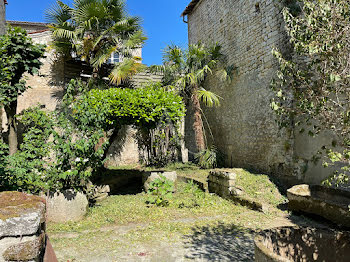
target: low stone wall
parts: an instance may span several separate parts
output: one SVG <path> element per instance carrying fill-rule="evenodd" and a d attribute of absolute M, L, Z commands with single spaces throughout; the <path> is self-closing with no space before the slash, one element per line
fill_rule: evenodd
<path fill-rule="evenodd" d="M 236 174 L 231 172 L 221 171 L 211 171 L 209 176 L 208 179 L 208 185 L 209 191 L 210 193 L 214 193 L 222 197 L 231 197 L 231 195 L 235 194 L 237 195 L 241 193 L 235 186 L 236 182 Z"/>
<path fill-rule="evenodd" d="M 305 261 L 348 262 L 350 255 L 350 233 L 346 231 L 336 231 L 331 229 L 323 228 L 299 227 L 282 227 L 263 231 L 256 236 L 255 241 L 255 262 L 282 262 Z"/>
<path fill-rule="evenodd" d="M 226 199 L 231 200 L 249 208 L 263 212 L 268 212 L 268 207 L 266 204 L 258 202 L 246 195 L 243 189 L 236 185 L 236 179 L 237 175 L 235 173 L 219 170 L 214 170 L 210 172 L 208 179 L 208 185 L 209 193 L 214 193 Z"/>
<path fill-rule="evenodd" d="M 0 262 L 11 261 L 36 261 L 34 262 L 44 261 L 44 257 L 46 244 L 45 225 L 45 200 L 39 197 L 17 192 L 2 192 L 0 195 Z"/>
<path fill-rule="evenodd" d="M 328 188 L 323 186 L 315 185 L 305 185 L 298 185 L 291 188 L 287 191 L 287 196 L 289 200 L 288 206 L 289 210 L 298 212 L 302 212 L 317 215 L 322 217 L 337 224 L 341 225 L 345 227 L 350 228 L 350 213 L 349 209 L 350 205 L 350 191 L 344 190 L 337 188 Z"/>

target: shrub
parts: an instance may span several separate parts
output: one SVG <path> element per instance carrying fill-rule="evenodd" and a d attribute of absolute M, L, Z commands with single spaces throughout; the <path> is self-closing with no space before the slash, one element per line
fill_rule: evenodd
<path fill-rule="evenodd" d="M 169 204 L 169 200 L 172 196 L 174 189 L 174 183 L 166 178 L 165 176 L 160 176 L 160 178 L 155 179 L 150 185 L 148 192 L 149 198 L 148 203 L 157 205 L 158 206 L 168 206 Z"/>
<path fill-rule="evenodd" d="M 174 92 L 163 87 L 158 83 L 149 83 L 145 87 L 137 89 L 127 89 L 115 88 L 102 90 L 100 89 L 95 89 L 83 94 L 73 103 L 72 110 L 75 124 L 84 130 L 90 130 L 101 129 L 108 133 L 116 134 L 119 129 L 122 125 L 132 125 L 138 129 L 137 139 L 140 150 L 146 153 L 142 159 L 145 164 L 156 166 L 164 166 L 177 158 L 177 148 L 179 148 L 179 124 L 185 114 L 185 106 L 181 97 Z M 111 134 L 109 138 L 114 137 Z"/>
<path fill-rule="evenodd" d="M 217 167 L 218 153 L 217 148 L 214 146 L 212 146 L 200 152 L 195 155 L 195 159 L 198 161 L 198 165 L 202 168 L 206 169 L 215 168 Z"/>
<path fill-rule="evenodd" d="M 155 129 L 159 123 L 168 124 L 168 121 L 177 124 L 185 114 L 185 107 L 181 97 L 172 91 L 168 91 L 159 84 L 152 84 L 143 88 L 135 89 L 129 89 L 113 88 L 105 90 L 96 89 L 92 90 L 78 98 L 72 107 L 73 116 L 78 126 L 100 128 L 107 130 L 123 125 L 133 125 L 149 129 Z"/>
<path fill-rule="evenodd" d="M 11 156 L 8 155 L 8 146 L 0 144 L 1 175 L 2 187 L 7 190 L 18 190 L 33 193 L 37 193 L 49 190 L 53 191 L 73 188 L 79 190 L 83 190 L 88 179 L 95 172 L 103 165 L 103 146 L 95 148 L 103 134 L 101 131 L 79 133 L 65 115 L 54 112 L 46 112 L 37 107 L 25 111 L 18 117 L 20 121 L 25 127 L 23 137 L 23 141 L 18 152 Z"/>

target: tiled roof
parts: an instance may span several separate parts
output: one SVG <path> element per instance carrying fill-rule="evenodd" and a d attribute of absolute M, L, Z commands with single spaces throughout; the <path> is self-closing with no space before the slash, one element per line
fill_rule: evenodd
<path fill-rule="evenodd" d="M 13 21 L 9 20 L 6 22 L 12 25 L 22 25 L 37 26 L 45 26 L 45 27 L 49 25 L 48 23 L 36 22 L 19 21 Z"/>
<path fill-rule="evenodd" d="M 184 11 L 181 16 L 185 16 L 189 14 L 191 14 L 191 13 L 197 5 L 201 0 L 192 0 L 189 4 Z"/>

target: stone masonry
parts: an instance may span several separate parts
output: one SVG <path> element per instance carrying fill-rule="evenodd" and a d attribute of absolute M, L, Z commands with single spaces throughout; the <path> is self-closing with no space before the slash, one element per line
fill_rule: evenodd
<path fill-rule="evenodd" d="M 11 261 L 29 261 L 38 262 L 43 260 L 46 242 L 45 229 L 45 202 L 42 198 L 18 192 L 2 192 L 0 195 L 0 262 Z"/>
<path fill-rule="evenodd" d="M 296 134 L 290 135 L 281 131 L 275 121 L 275 115 L 270 106 L 271 99 L 274 95 L 270 88 L 271 79 L 276 76 L 278 64 L 272 53 L 274 46 L 286 54 L 290 53 L 289 43 L 282 15 L 283 1 L 277 0 L 193 0 L 183 13 L 184 19 L 188 21 L 189 43 L 194 44 L 200 42 L 208 44 L 218 42 L 222 47 L 222 51 L 226 58 L 227 65 L 232 65 L 236 68 L 231 83 L 222 83 L 212 78 L 207 81 L 206 88 L 222 97 L 221 106 L 217 108 L 203 109 L 215 139 L 208 142 L 215 144 L 224 155 L 226 166 L 249 168 L 276 175 L 288 184 L 294 184 L 301 181 L 318 184 L 329 175 L 328 171 L 322 168 L 320 163 L 312 163 L 312 157 L 322 145 L 329 143 L 329 136 L 321 136 L 313 141 L 308 137 Z M 191 118 L 186 118 L 186 142 L 191 152 L 195 152 Z M 211 138 L 208 131 L 207 138 Z"/>
<path fill-rule="evenodd" d="M 208 179 L 208 187 L 209 193 L 214 193 L 226 199 L 233 201 L 249 208 L 263 212 L 268 212 L 269 209 L 267 204 L 258 201 L 250 197 L 245 193 L 244 189 L 236 185 L 236 181 L 237 177 L 236 173 L 231 171 L 219 170 L 211 170 Z"/>
<path fill-rule="evenodd" d="M 5 0 L 0 0 L 0 35 L 5 33 L 6 27 L 6 13 Z"/>
<path fill-rule="evenodd" d="M 223 84 L 212 79 L 205 86 L 223 98 L 221 107 L 204 111 L 214 135 L 214 143 L 225 156 L 226 166 L 232 166 L 258 169 L 263 172 L 273 173 L 277 174 L 281 172 L 292 176 L 292 172 L 287 172 L 288 164 L 286 160 L 291 155 L 285 147 L 289 142 L 287 135 L 280 132 L 270 107 L 270 100 L 273 94 L 269 89 L 269 84 L 277 69 L 277 64 L 271 52 L 274 46 L 283 48 L 287 40 L 284 31 L 284 24 L 281 14 L 282 6 L 279 1 L 269 0 L 265 1 L 249 0 L 203 0 L 198 2 L 196 6 L 188 15 L 189 42 L 193 44 L 199 42 L 210 44 L 217 42 L 222 46 L 222 52 L 226 57 L 228 65 L 236 66 L 232 83 Z M 193 150 L 192 141 L 188 138 L 189 147 Z M 187 128 L 191 128 L 191 124 L 187 124 Z"/>

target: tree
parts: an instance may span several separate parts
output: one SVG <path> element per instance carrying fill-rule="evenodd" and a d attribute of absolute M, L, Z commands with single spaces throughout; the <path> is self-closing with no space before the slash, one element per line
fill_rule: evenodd
<path fill-rule="evenodd" d="M 26 82 L 23 78 L 23 74 L 27 73 L 32 75 L 38 72 L 38 70 L 43 63 L 39 59 L 44 57 L 45 46 L 33 44 L 32 40 L 27 35 L 26 31 L 24 29 L 8 27 L 7 34 L 0 37 L 0 64 L 1 68 L 0 77 L 0 104 L 4 107 L 8 121 L 9 133 L 9 152 L 11 156 L 17 151 L 18 145 L 17 122 L 16 118 L 17 102 L 18 96 L 20 95 L 29 88 L 26 84 Z"/>
<path fill-rule="evenodd" d="M 177 46 L 170 46 L 165 49 L 163 59 L 164 65 L 160 67 L 158 66 L 154 66 L 150 69 L 161 71 L 164 73 L 164 84 L 174 86 L 179 89 L 181 93 L 189 99 L 193 108 L 194 118 L 193 129 L 194 129 L 196 145 L 198 152 L 205 150 L 207 146 L 203 124 L 201 102 L 210 107 L 220 105 L 219 97 L 211 91 L 205 89 L 204 86 L 207 77 L 214 74 L 224 81 L 228 79 L 229 77 L 226 69 L 222 69 L 224 63 L 223 56 L 221 52 L 221 47 L 217 44 L 210 46 L 206 46 L 203 44 L 198 44 L 196 45 L 190 45 L 188 50 L 183 50 Z"/>
<path fill-rule="evenodd" d="M 135 49 L 141 48 L 146 38 L 141 29 L 139 17 L 133 17 L 126 14 L 124 1 L 120 0 L 73 0 L 73 8 L 59 1 L 51 8 L 47 12 L 47 19 L 51 26 L 54 38 L 53 45 L 56 50 L 65 57 L 83 60 L 93 67 L 93 78 L 102 78 L 101 67 L 106 63 L 113 53 L 118 53 L 123 57 L 123 61 L 115 65 L 110 74 L 111 82 L 119 84 L 145 67 L 141 63 L 141 58 L 133 55 Z"/>
<path fill-rule="evenodd" d="M 313 137 L 326 130 L 330 130 L 336 135 L 330 146 L 324 146 L 320 149 L 320 153 L 325 152 L 329 158 L 324 162 L 324 167 L 341 162 L 344 166 L 329 180 L 329 184 L 349 181 L 350 161 L 350 71 L 349 63 L 350 55 L 350 1 L 334 0 L 303 0 L 301 4 L 301 15 L 292 14 L 290 10 L 286 8 L 283 12 L 287 30 L 294 52 L 293 56 L 286 58 L 277 50 L 273 51 L 279 61 L 280 67 L 277 77 L 273 82 L 273 87 L 277 95 L 271 105 L 281 118 L 279 122 L 281 126 L 306 132 Z"/>

